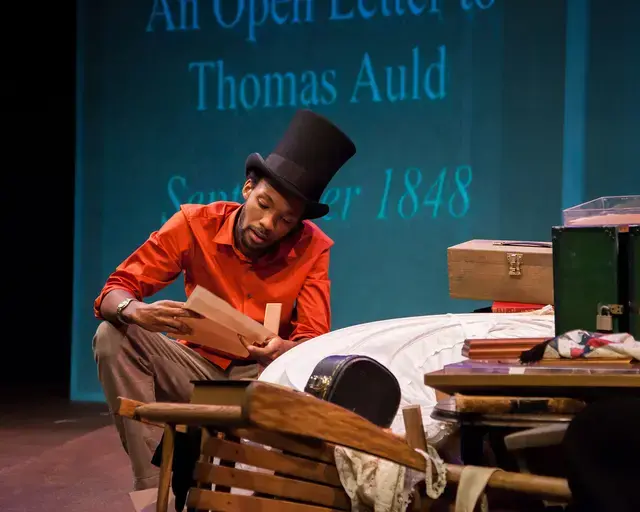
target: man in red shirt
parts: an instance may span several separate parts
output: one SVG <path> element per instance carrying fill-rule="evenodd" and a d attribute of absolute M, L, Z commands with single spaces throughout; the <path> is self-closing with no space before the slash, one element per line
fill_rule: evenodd
<path fill-rule="evenodd" d="M 109 277 L 94 305 L 95 316 L 102 320 L 93 339 L 93 348 L 99 376 L 110 410 L 117 410 L 117 396 L 143 401 L 189 401 L 193 380 L 257 377 L 259 365 L 264 366 L 297 344 L 330 331 L 330 303 L 329 256 L 333 241 L 310 221 L 328 214 L 328 205 L 320 203 L 321 195 L 333 176 L 355 153 L 354 143 L 328 120 L 307 110 L 297 111 L 276 149 L 265 160 L 258 153 L 250 154 L 245 165 L 247 178 L 242 191 L 244 204 L 220 201 L 205 205 L 185 205 L 126 259 Z M 183 319 L 193 314 L 184 308 L 184 303 L 166 300 L 148 302 L 144 301 L 183 274 L 187 297 L 198 284 L 211 291 L 251 318 L 262 323 L 267 302 L 282 303 L 280 331 L 263 347 L 249 347 L 251 360 L 232 360 L 212 349 L 175 341 L 163 333 L 177 339 L 189 331 Z M 134 473 L 134 491 L 158 486 L 158 468 L 150 463 L 161 434 L 159 430 L 115 415 L 114 420 Z"/>

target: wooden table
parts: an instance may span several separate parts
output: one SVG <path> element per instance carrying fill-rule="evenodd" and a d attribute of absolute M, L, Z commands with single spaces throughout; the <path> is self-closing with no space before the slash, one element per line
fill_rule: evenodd
<path fill-rule="evenodd" d="M 584 399 L 589 401 L 614 395 L 618 396 L 627 395 L 640 397 L 640 373 L 596 373 L 596 367 L 591 374 L 584 368 L 576 368 L 572 371 L 564 372 L 552 368 L 546 369 L 521 367 L 522 373 L 510 373 L 506 370 L 491 372 L 457 370 L 447 368 L 429 373 L 424 376 L 424 384 L 448 395 L 458 393 L 468 395 L 521 396 L 562 397 Z"/>
<path fill-rule="evenodd" d="M 510 370 L 506 367 L 487 371 L 464 368 L 446 368 L 426 374 L 424 378 L 425 384 L 446 395 L 462 394 L 468 395 L 519 396 L 555 397 L 575 398 L 590 401 L 602 398 L 625 395 L 640 396 L 640 375 L 636 373 L 601 373 L 577 368 L 566 372 L 551 368 L 547 369 L 523 367 Z M 496 457 L 496 464 L 505 469 L 515 470 L 515 459 L 508 453 L 504 444 L 504 436 L 516 431 L 545 425 L 570 422 L 572 417 L 568 415 L 542 414 L 496 414 L 458 413 L 452 398 L 438 402 L 431 415 L 435 419 L 460 425 L 461 453 L 464 464 L 488 465 L 483 446 L 485 437 L 489 438 L 490 445 Z"/>

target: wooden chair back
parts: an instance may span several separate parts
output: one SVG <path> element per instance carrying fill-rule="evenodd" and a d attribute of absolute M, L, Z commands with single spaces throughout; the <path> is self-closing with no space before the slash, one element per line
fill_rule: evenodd
<path fill-rule="evenodd" d="M 351 509 L 350 499 L 344 491 L 335 464 L 333 446 L 320 441 L 316 442 L 268 432 L 244 429 L 231 431 L 224 434 L 213 434 L 204 430 L 200 461 L 196 465 L 194 477 L 198 485 L 190 490 L 187 501 L 187 507 L 197 510 L 285 512 L 307 512 Z M 217 465 L 214 459 L 221 460 Z"/>

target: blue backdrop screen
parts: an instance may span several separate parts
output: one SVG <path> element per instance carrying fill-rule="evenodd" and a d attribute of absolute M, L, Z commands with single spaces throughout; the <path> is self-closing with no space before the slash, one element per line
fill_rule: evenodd
<path fill-rule="evenodd" d="M 73 399 L 102 400 L 90 343 L 97 324 L 91 306 L 109 273 L 184 203 L 206 203 L 220 199 L 239 201 L 246 157 L 252 152 L 270 153 L 297 108 L 310 108 L 329 117 L 353 138 L 359 152 L 332 181 L 323 198 L 332 211 L 317 223 L 336 241 L 331 265 L 333 329 L 385 318 L 469 310 L 479 304 L 448 298 L 446 247 L 473 238 L 549 239 L 551 226 L 561 221 L 561 209 L 601 195 L 637 193 L 640 186 L 636 165 L 640 151 L 633 139 L 638 130 L 640 71 L 638 64 L 640 4 L 631 1 L 579 0 L 143 0 L 96 0 L 79 2 L 78 106 L 75 273 L 71 391 Z M 157 298 L 185 298 L 180 280 L 162 291 Z"/>

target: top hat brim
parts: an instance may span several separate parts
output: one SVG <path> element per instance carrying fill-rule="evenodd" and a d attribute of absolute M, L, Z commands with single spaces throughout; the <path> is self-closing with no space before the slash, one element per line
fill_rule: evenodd
<path fill-rule="evenodd" d="M 294 195 L 305 202 L 305 211 L 303 215 L 304 219 L 316 219 L 325 216 L 329 211 L 329 205 L 312 200 L 307 197 L 294 185 L 286 179 L 273 171 L 267 164 L 263 157 L 258 153 L 253 153 L 248 156 L 245 165 L 245 170 L 247 174 L 250 170 L 254 170 L 268 179 L 276 188 L 280 188 Z"/>

